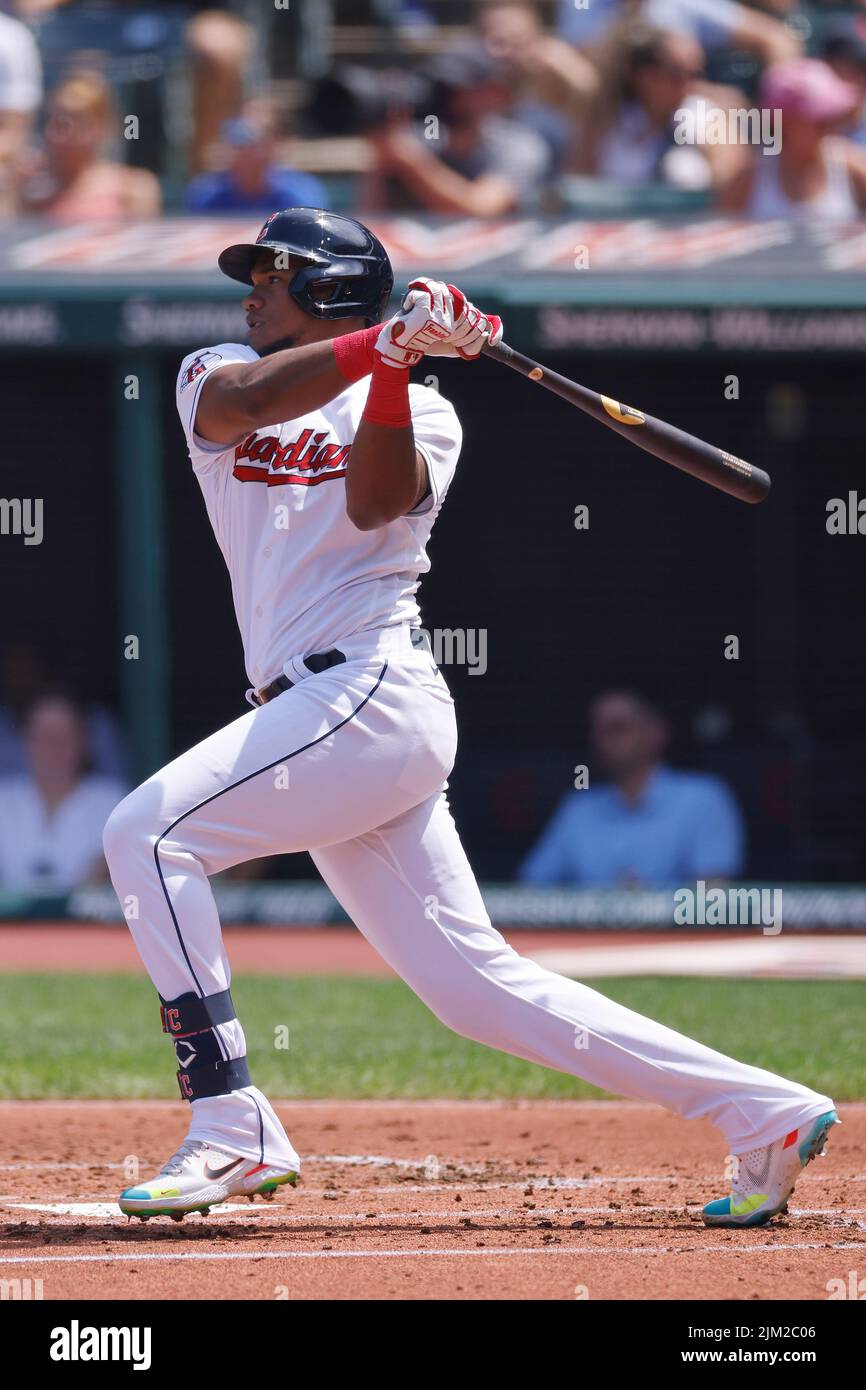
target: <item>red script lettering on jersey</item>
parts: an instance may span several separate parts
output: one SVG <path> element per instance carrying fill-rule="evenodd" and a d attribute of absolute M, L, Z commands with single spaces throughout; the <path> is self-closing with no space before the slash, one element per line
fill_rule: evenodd
<path fill-rule="evenodd" d="M 236 448 L 233 475 L 238 480 L 264 483 L 268 486 L 291 484 L 314 486 L 322 482 L 345 476 L 348 457 L 351 446 L 337 443 L 327 443 L 328 431 L 315 433 L 308 427 L 294 440 L 282 446 L 278 436 L 251 434 Z"/>

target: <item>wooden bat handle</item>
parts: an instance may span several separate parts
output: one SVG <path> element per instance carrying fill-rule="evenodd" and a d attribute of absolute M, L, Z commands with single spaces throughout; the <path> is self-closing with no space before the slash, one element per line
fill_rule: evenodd
<path fill-rule="evenodd" d="M 502 342 L 494 346 L 488 345 L 483 348 L 484 354 L 503 363 L 566 400 L 647 452 L 740 500 L 756 504 L 765 499 L 771 488 L 771 479 L 765 471 L 669 424 L 591 390 L 557 373 Z"/>

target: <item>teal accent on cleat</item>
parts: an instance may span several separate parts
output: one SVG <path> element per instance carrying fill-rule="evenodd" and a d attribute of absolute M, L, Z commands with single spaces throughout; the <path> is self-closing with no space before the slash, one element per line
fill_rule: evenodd
<path fill-rule="evenodd" d="M 702 1209 L 705 1225 L 721 1227 L 753 1227 L 766 1225 L 774 1216 L 787 1213 L 789 1197 L 802 1170 L 817 1156 L 823 1154 L 828 1134 L 833 1126 L 841 1122 L 835 1110 L 830 1110 L 806 1125 L 798 1128 L 773 1143 L 741 1156 L 740 1172 L 731 1195 L 710 1202 Z"/>
<path fill-rule="evenodd" d="M 730 1196 L 716 1200 L 706 1205 L 703 1210 L 703 1218 L 707 1225 L 738 1227 L 751 1227 L 765 1225 L 776 1212 L 764 1210 L 747 1211 L 733 1204 Z"/>
<path fill-rule="evenodd" d="M 813 1130 L 800 1146 L 799 1151 L 801 1166 L 805 1167 L 813 1158 L 824 1155 L 826 1141 L 830 1130 L 834 1125 L 841 1123 L 835 1110 L 831 1110 L 820 1117 L 814 1123 Z"/>

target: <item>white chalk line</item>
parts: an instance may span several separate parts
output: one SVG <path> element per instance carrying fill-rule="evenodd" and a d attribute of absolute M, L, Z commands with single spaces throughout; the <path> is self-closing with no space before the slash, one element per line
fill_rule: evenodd
<path fill-rule="evenodd" d="M 420 1159 L 409 1159 L 385 1155 L 341 1154 L 327 1155 L 311 1154 L 304 1157 L 304 1163 L 317 1163 L 346 1166 L 395 1167 L 410 1170 L 424 1170 L 428 1161 L 427 1157 Z M 111 1170 L 125 1170 L 126 1162 L 118 1161 L 101 1163 L 97 1161 L 87 1163 L 68 1161 L 48 1161 L 43 1163 L 37 1162 L 20 1162 L 0 1163 L 0 1171 L 33 1171 L 50 1170 L 87 1171 L 97 1168 Z M 440 1167 L 469 1172 L 483 1173 L 485 1166 L 477 1163 L 449 1162 Z"/>
<path fill-rule="evenodd" d="M 285 1223 L 323 1222 L 332 1225 L 351 1223 L 373 1226 L 373 1222 L 404 1221 L 422 1223 L 427 1220 L 446 1220 L 457 1222 L 465 1219 L 521 1216 L 530 1221 L 547 1217 L 587 1214 L 612 1214 L 609 1207 L 566 1208 L 556 1207 L 536 1207 L 531 1210 L 523 1207 L 452 1209 L 439 1208 L 420 1211 L 397 1211 L 377 1212 L 371 1216 L 364 1212 L 320 1211 L 295 1212 L 281 1208 L 273 1210 L 244 1203 L 225 1202 L 211 1207 L 208 1218 L 223 1217 L 258 1221 L 277 1227 Z M 58 1215 L 118 1219 L 119 1209 L 116 1202 L 42 1203 L 17 1201 L 8 1204 L 9 1209 Z M 670 1212 L 670 1207 L 640 1208 L 640 1212 Z"/>
<path fill-rule="evenodd" d="M 304 1156 L 303 1162 L 348 1166 L 393 1167 L 408 1170 L 425 1170 L 428 1158 L 408 1159 L 394 1156 L 357 1154 L 353 1155 L 338 1154 L 328 1155 L 311 1154 Z M 43 1170 L 72 1171 L 87 1171 L 96 1168 L 112 1170 L 123 1170 L 127 1165 L 121 1161 L 104 1162 L 94 1161 L 90 1163 L 67 1161 L 47 1161 L 43 1162 L 18 1162 L 0 1163 L 0 1171 L 39 1171 Z M 440 1164 L 441 1168 L 481 1174 L 485 1171 L 485 1165 L 472 1162 L 450 1162 Z"/>
<path fill-rule="evenodd" d="M 595 1255 L 636 1256 L 683 1254 L 690 1256 L 732 1253 L 742 1257 L 744 1251 L 789 1254 L 793 1251 L 866 1249 L 866 1242 L 842 1241 L 836 1242 L 760 1243 L 745 1247 L 735 1243 L 713 1246 L 596 1246 L 486 1247 L 463 1250 L 458 1247 L 402 1250 L 356 1250 L 209 1252 L 92 1254 L 0 1257 L 0 1266 L 95 1263 L 99 1264 L 151 1262 L 258 1261 L 268 1260 L 341 1259 L 490 1258 L 521 1256 L 591 1256 Z"/>
<path fill-rule="evenodd" d="M 287 1223 L 301 1224 L 320 1221 L 333 1226 L 349 1223 L 368 1225 L 372 1222 L 418 1223 L 447 1220 L 455 1223 L 467 1219 L 499 1219 L 521 1217 L 528 1223 L 551 1217 L 604 1216 L 623 1215 L 623 1209 L 606 1206 L 563 1207 L 559 1206 L 526 1206 L 447 1209 L 437 1208 L 418 1211 L 351 1212 L 335 1211 L 290 1211 L 282 1207 L 275 1209 L 235 1202 L 226 1202 L 212 1206 L 207 1219 L 222 1217 L 252 1221 L 275 1229 Z M 116 1202 L 97 1201 L 83 1202 L 24 1202 L 17 1200 L 5 1204 L 10 1210 L 46 1213 L 50 1215 L 119 1220 L 119 1210 Z M 866 1215 L 866 1208 L 792 1208 L 789 1213 L 792 1217 L 819 1216 L 835 1218 L 837 1224 L 855 1224 L 866 1231 L 866 1221 L 854 1220 L 859 1215 Z M 678 1208 L 674 1205 L 642 1205 L 626 1212 L 629 1218 L 653 1215 L 669 1215 L 676 1210 L 699 1214 L 702 1205 L 694 1203 Z"/>
<path fill-rule="evenodd" d="M 526 1178 L 514 1181 L 486 1181 L 482 1179 L 464 1182 L 443 1180 L 420 1184 L 405 1183 L 381 1184 L 365 1187 L 340 1187 L 339 1196 L 364 1195 L 371 1199 L 379 1195 L 400 1193 L 449 1192 L 468 1192 L 475 1193 L 502 1190 L 523 1190 L 531 1186 L 535 1195 L 558 1190 L 574 1191 L 589 1188 L 633 1184 L 654 1185 L 668 1185 L 700 1183 L 724 1187 L 727 1179 L 717 1174 L 697 1175 L 687 1177 L 602 1177 L 590 1179 L 537 1179 Z M 311 1187 L 305 1183 L 298 1191 L 302 1195 L 317 1195 L 333 1189 Z M 801 1174 L 797 1184 L 823 1181 L 819 1175 Z M 845 1182 L 866 1182 L 866 1175 L 843 1178 Z"/>
<path fill-rule="evenodd" d="M 511 1180 L 484 1180 L 489 1166 L 455 1160 L 438 1164 L 444 1175 L 421 1184 L 401 1183 L 365 1188 L 341 1188 L 341 1193 L 357 1192 L 438 1191 L 516 1189 L 531 1186 L 539 1190 L 574 1189 L 595 1186 L 635 1184 L 725 1183 L 725 1176 L 717 1172 L 687 1175 L 669 1174 L 594 1175 L 586 1178 L 544 1176 L 528 1174 L 523 1178 Z M 304 1156 L 303 1165 L 312 1164 L 382 1168 L 395 1167 L 402 1170 L 424 1173 L 429 1157 L 410 1159 L 381 1155 L 312 1154 Z M 0 1172 L 61 1172 L 124 1171 L 127 1165 L 122 1161 L 104 1162 L 45 1161 L 0 1163 Z M 476 1175 L 472 1181 L 448 1178 L 449 1171 Z M 866 1173 L 844 1175 L 845 1182 L 866 1182 Z M 798 1182 L 822 1181 L 822 1175 L 804 1172 Z M 303 1191 L 310 1193 L 324 1189 L 311 1188 L 304 1184 Z"/>

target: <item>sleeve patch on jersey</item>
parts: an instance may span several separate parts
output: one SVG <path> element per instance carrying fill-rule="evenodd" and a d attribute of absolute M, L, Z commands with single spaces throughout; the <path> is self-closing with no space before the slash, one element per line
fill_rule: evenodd
<path fill-rule="evenodd" d="M 183 373 L 179 388 L 182 392 L 190 385 L 213 364 L 222 360 L 221 355 L 210 351 L 206 351 L 197 355 Z"/>

